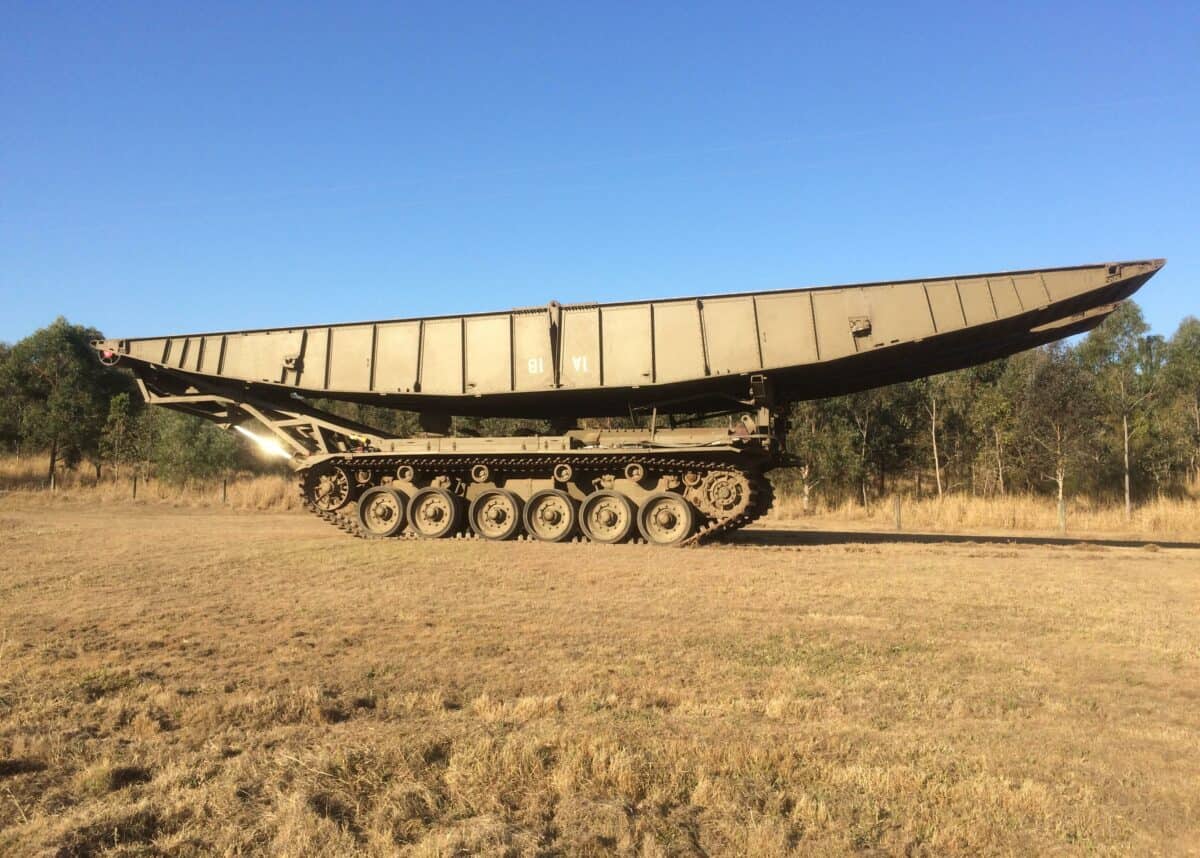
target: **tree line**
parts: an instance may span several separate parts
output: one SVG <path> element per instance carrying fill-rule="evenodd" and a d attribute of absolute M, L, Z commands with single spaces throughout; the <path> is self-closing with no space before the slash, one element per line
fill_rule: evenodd
<path fill-rule="evenodd" d="M 940 497 L 951 491 L 989 496 L 1013 493 L 1052 494 L 1061 499 L 1076 492 L 1124 503 L 1127 513 L 1139 498 L 1180 494 L 1200 487 L 1200 320 L 1187 316 L 1169 339 L 1151 334 L 1138 305 L 1127 301 L 1089 334 L 1073 343 L 1056 343 L 968 369 L 847 396 L 798 404 L 792 409 L 789 445 L 798 465 L 782 480 L 807 500 L 817 491 L 834 502 L 851 496 L 863 503 L 899 491 Z"/>
<path fill-rule="evenodd" d="M 1079 493 L 1123 502 L 1128 511 L 1139 498 L 1180 494 L 1200 487 L 1200 319 L 1186 317 L 1170 339 L 1151 334 L 1136 303 L 1126 302 L 1087 336 L 1072 343 L 1058 343 L 968 369 L 841 397 L 798 403 L 791 407 L 789 441 L 793 465 L 773 475 L 781 490 L 797 492 L 808 505 L 817 495 L 834 504 L 853 497 L 863 504 L 900 491 L 939 497 L 951 492 L 991 495 L 1026 493 L 1064 496 Z M 89 344 L 101 332 L 60 319 L 12 346 L 0 344 L 0 443 L 16 457 L 45 456 L 48 480 L 58 468 L 128 469 L 175 482 L 271 467 L 238 439 L 197 418 L 144 405 L 129 374 L 98 363 Z M 319 401 L 318 406 L 403 437 L 420 431 L 414 414 L 381 408 Z M 549 427 L 527 421 L 461 419 L 454 425 L 463 434 L 510 434 L 515 430 L 545 430 Z"/>

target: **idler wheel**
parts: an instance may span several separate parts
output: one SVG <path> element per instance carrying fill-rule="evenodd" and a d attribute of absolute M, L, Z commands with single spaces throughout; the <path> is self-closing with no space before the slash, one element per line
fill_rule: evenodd
<path fill-rule="evenodd" d="M 634 520 L 634 507 L 625 496 L 611 490 L 601 490 L 591 493 L 583 502 L 580 509 L 580 524 L 584 532 L 592 541 L 600 543 L 616 543 L 625 540 L 632 532 Z"/>
<path fill-rule="evenodd" d="M 389 537 L 398 533 L 404 527 L 406 512 L 406 500 L 402 494 L 393 488 L 382 486 L 378 486 L 369 489 L 363 493 L 358 502 L 358 514 L 359 522 L 366 531 L 374 536 Z"/>
<path fill-rule="evenodd" d="M 559 490 L 542 490 L 531 496 L 524 509 L 524 522 L 527 532 L 539 540 L 550 542 L 557 542 L 565 540 L 573 534 L 577 521 L 576 504 L 567 493 Z"/>
<path fill-rule="evenodd" d="M 306 496 L 313 505 L 323 511 L 334 511 L 346 505 L 351 498 L 351 482 L 346 472 L 341 467 L 333 467 L 326 470 L 319 470 L 310 473 L 305 482 Z"/>
<path fill-rule="evenodd" d="M 517 495 L 505 489 L 496 489 L 483 492 L 469 505 L 468 520 L 473 531 L 482 538 L 498 541 L 510 539 L 518 533 L 521 523 L 521 502 Z"/>
<path fill-rule="evenodd" d="M 427 487 L 414 493 L 408 504 L 408 519 L 413 530 L 421 537 L 431 539 L 441 538 L 461 530 L 462 522 L 462 505 L 460 499 L 444 488 L 436 487 Z"/>
<path fill-rule="evenodd" d="M 640 507 L 637 517 L 638 527 L 643 537 L 650 543 L 658 545 L 676 545 L 691 535 L 695 521 L 695 517 L 692 505 L 681 495 L 668 492 L 659 492 L 650 496 Z"/>

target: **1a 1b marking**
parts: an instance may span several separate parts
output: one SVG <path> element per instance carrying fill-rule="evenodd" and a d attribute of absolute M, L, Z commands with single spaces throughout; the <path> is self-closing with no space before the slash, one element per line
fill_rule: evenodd
<path fill-rule="evenodd" d="M 539 375 L 545 372 L 545 359 L 541 357 L 528 358 L 527 367 L 529 375 Z M 578 355 L 571 358 L 573 369 L 578 373 L 590 373 L 588 357 L 585 355 Z"/>

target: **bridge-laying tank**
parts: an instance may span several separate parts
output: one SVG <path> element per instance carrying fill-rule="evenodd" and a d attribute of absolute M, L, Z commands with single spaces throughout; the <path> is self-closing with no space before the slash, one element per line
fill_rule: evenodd
<path fill-rule="evenodd" d="M 582 537 L 601 543 L 640 537 L 653 544 L 692 544 L 748 523 L 768 511 L 772 496 L 766 472 L 786 463 L 786 413 L 790 402 L 848 393 L 977 364 L 1091 329 L 1162 267 L 1162 259 L 953 277 L 619 303 L 558 305 L 491 313 L 96 341 L 101 360 L 131 368 L 147 401 L 211 419 L 287 456 L 297 469 L 304 503 L 321 517 L 361 537 L 467 535 L 499 540 L 524 535 L 549 542 Z M 402 439 L 314 407 L 314 399 L 341 400 L 418 412 L 424 433 Z M 470 437 L 454 434 L 452 416 L 499 416 L 549 420 L 553 433 L 532 436 Z M 633 416 L 643 429 L 580 429 L 580 418 Z"/>

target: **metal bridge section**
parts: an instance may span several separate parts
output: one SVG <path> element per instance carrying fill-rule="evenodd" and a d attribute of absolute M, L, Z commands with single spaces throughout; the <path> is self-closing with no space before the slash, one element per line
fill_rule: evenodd
<path fill-rule="evenodd" d="M 743 398 L 749 374 L 767 375 L 785 401 L 826 396 L 952 369 L 1034 346 L 1101 319 L 1086 314 L 1127 297 L 1163 265 L 1162 259 L 1034 271 L 623 303 L 562 305 L 479 314 L 103 341 L 98 347 L 126 360 L 206 379 L 242 382 L 274 395 L 291 393 L 448 414 L 568 417 L 628 414 L 629 406 L 678 405 L 680 411 L 713 411 L 724 401 Z"/>

